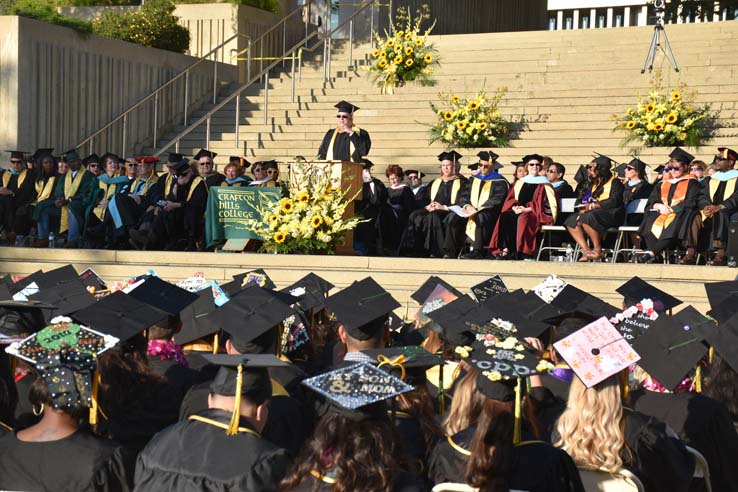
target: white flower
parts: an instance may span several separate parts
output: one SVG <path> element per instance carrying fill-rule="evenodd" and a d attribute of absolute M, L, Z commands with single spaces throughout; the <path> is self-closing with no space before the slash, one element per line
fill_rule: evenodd
<path fill-rule="evenodd" d="M 68 317 L 62 316 L 59 316 L 52 318 L 49 323 L 52 324 L 71 323 L 72 319 Z"/>

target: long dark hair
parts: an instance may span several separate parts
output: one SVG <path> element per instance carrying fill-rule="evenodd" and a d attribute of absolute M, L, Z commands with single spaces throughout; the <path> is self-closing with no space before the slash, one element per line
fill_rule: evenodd
<path fill-rule="evenodd" d="M 514 430 L 514 402 L 502 402 L 486 398 L 470 448 L 470 454 L 467 464 L 465 479 L 469 485 L 479 488 L 479 492 L 507 492 L 510 488 L 510 479 L 514 465 L 515 451 L 513 442 Z"/>
<path fill-rule="evenodd" d="M 339 412 L 329 412 L 321 420 L 315 430 L 311 439 L 305 446 L 292 471 L 280 484 L 280 491 L 285 492 L 295 490 L 306 480 L 310 480 L 312 470 L 324 476 L 330 471 L 332 476 L 336 481 L 332 488 L 332 492 L 391 492 L 398 470 L 398 464 L 401 460 L 394 429 L 385 414 L 357 421 Z"/>
<path fill-rule="evenodd" d="M 435 442 L 439 437 L 443 436 L 443 430 L 435 415 L 433 400 L 424 380 L 421 384 L 417 384 L 413 391 L 403 394 L 398 397 L 398 406 L 399 410 L 406 412 L 415 417 L 421 429 L 425 444 L 427 450 L 431 450 Z"/>
<path fill-rule="evenodd" d="M 705 369 L 702 385 L 704 395 L 719 401 L 726 406 L 731 417 L 734 422 L 738 422 L 738 374 L 720 357 L 715 355 L 712 365 Z"/>

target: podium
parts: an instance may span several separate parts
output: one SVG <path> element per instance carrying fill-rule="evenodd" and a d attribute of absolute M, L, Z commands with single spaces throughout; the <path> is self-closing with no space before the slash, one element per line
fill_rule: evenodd
<path fill-rule="evenodd" d="M 289 179 L 292 184 L 303 180 L 308 173 L 321 173 L 329 176 L 333 186 L 341 190 L 349 198 L 356 195 L 355 200 L 362 199 L 363 171 L 363 164 L 345 161 L 300 161 L 289 163 Z M 353 245 L 354 239 L 353 231 L 348 231 L 344 237 L 344 244 L 336 247 L 336 254 L 343 255 L 354 255 Z M 353 200 L 347 206 L 344 213 L 344 218 L 355 215 L 355 204 Z"/>

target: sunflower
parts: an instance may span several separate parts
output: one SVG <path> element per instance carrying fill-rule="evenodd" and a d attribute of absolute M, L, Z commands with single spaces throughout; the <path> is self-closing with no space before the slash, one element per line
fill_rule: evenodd
<path fill-rule="evenodd" d="M 658 132 L 662 131 L 664 129 L 664 125 L 661 123 L 655 123 L 654 126 L 654 130 Z"/>
<path fill-rule="evenodd" d="M 414 43 L 416 47 L 419 47 L 423 45 L 423 39 L 421 38 L 416 38 L 415 42 Z"/>
<path fill-rule="evenodd" d="M 479 105 L 476 101 L 470 101 L 468 104 L 468 108 L 471 110 L 475 110 L 478 109 Z"/>
<path fill-rule="evenodd" d="M 677 113 L 671 112 L 673 113 L 669 113 L 666 117 L 666 123 L 671 124 L 675 123 L 677 121 L 678 117 Z"/>
<path fill-rule="evenodd" d="M 680 101 L 682 96 L 681 96 L 680 92 L 676 91 L 673 91 L 671 94 L 671 99 L 674 101 Z"/>
<path fill-rule="evenodd" d="M 379 53 L 379 57 L 382 58 L 386 58 L 387 56 L 387 52 L 384 50 L 383 50 Z"/>
<path fill-rule="evenodd" d="M 284 243 L 285 239 L 286 239 L 287 235 L 284 231 L 280 231 L 276 233 L 274 237 L 274 241 L 279 244 L 280 244 Z"/>
<path fill-rule="evenodd" d="M 281 211 L 286 214 L 287 214 L 291 213 L 294 209 L 294 203 L 291 199 L 287 198 L 286 198 L 282 200 L 281 207 Z"/>
<path fill-rule="evenodd" d="M 319 227 L 323 222 L 323 220 L 319 215 L 315 215 L 311 220 L 311 222 L 310 222 L 312 227 L 315 228 Z"/>
<path fill-rule="evenodd" d="M 307 203 L 309 199 L 309 193 L 306 191 L 302 191 L 298 194 L 297 199 L 298 201 L 303 203 Z"/>
<path fill-rule="evenodd" d="M 482 131 L 486 130 L 488 125 L 484 122 L 481 122 L 477 124 L 477 129 L 481 131 Z"/>
<path fill-rule="evenodd" d="M 393 64 L 394 63 L 398 65 L 402 63 L 403 62 L 403 58 L 402 56 L 398 54 L 393 60 Z"/>
<path fill-rule="evenodd" d="M 376 58 L 378 57 L 380 52 L 377 48 L 373 49 L 371 54 L 372 56 L 372 57 Z"/>
<path fill-rule="evenodd" d="M 391 47 L 395 46 L 395 40 L 390 38 L 391 39 L 387 39 L 386 43 L 385 43 L 387 47 Z"/>
<path fill-rule="evenodd" d="M 458 103 L 460 99 L 460 97 L 461 96 L 455 95 L 451 97 L 451 101 L 454 103 Z"/>
<path fill-rule="evenodd" d="M 453 117 L 453 113 L 452 112 L 447 110 L 443 115 L 443 116 L 446 121 L 450 121 Z"/>
<path fill-rule="evenodd" d="M 398 54 L 402 53 L 403 50 L 401 45 L 397 44 L 394 48 L 394 52 Z"/>
<path fill-rule="evenodd" d="M 411 58 L 407 58 L 405 62 L 406 67 L 412 67 L 414 60 Z"/>
<path fill-rule="evenodd" d="M 406 56 L 410 56 L 412 55 L 414 51 L 412 47 L 407 47 L 405 50 L 405 52 Z"/>
<path fill-rule="evenodd" d="M 326 194 L 337 194 L 341 191 L 337 188 L 335 187 L 331 187 L 326 190 Z"/>
<path fill-rule="evenodd" d="M 268 222 L 271 223 L 275 223 L 277 222 L 279 218 L 277 214 L 271 214 L 268 218 Z"/>
<path fill-rule="evenodd" d="M 463 120 L 456 122 L 456 128 L 460 130 L 464 130 L 467 126 L 467 122 Z"/>
<path fill-rule="evenodd" d="M 656 106 L 652 103 L 648 103 L 645 107 L 646 112 L 651 113 L 654 111 L 655 107 Z"/>
<path fill-rule="evenodd" d="M 431 54 L 429 53 L 425 55 L 424 58 L 425 63 L 431 63 L 433 60 L 433 58 Z"/>
<path fill-rule="evenodd" d="M 413 36 L 414 35 L 410 32 L 407 32 L 404 37 L 406 41 L 411 41 Z"/>
<path fill-rule="evenodd" d="M 395 33 L 395 36 L 398 38 L 402 38 L 404 35 L 404 31 L 400 30 Z"/>
<path fill-rule="evenodd" d="M 625 126 L 628 129 L 632 129 L 636 126 L 636 122 L 632 120 L 631 120 L 627 122 Z"/>
<path fill-rule="evenodd" d="M 379 60 L 378 65 L 381 68 L 385 68 L 387 64 L 387 60 L 384 58 L 383 58 Z"/>

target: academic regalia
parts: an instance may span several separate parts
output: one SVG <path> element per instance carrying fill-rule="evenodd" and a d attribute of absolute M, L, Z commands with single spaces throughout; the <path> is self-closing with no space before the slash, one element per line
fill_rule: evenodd
<path fill-rule="evenodd" d="M 330 473 L 323 475 L 314 470 L 309 477 L 292 490 L 296 492 L 331 492 L 335 490 L 335 480 Z M 409 473 L 399 472 L 391 489 L 394 492 L 423 492 L 427 490 L 427 486 L 417 477 Z"/>
<path fill-rule="evenodd" d="M 111 441 L 96 437 L 83 430 L 79 430 L 68 437 L 54 441 L 40 442 L 25 442 L 19 440 L 13 431 L 0 438 L 0 489 L 7 490 L 89 491 L 126 491 L 132 489 L 133 475 L 133 457 L 121 447 Z"/>
<path fill-rule="evenodd" d="M 722 205 L 726 207 L 707 219 L 703 216 L 704 229 L 709 232 L 710 243 L 708 249 L 713 249 L 717 247 L 725 248 L 727 244 L 731 219 L 738 211 L 738 169 L 725 172 L 717 173 L 710 177 L 706 177 L 703 181 L 698 207 L 700 210 L 709 205 Z"/>
<path fill-rule="evenodd" d="M 529 492 L 568 492 L 572 491 L 583 492 L 577 468 L 567 453 L 542 441 L 524 440 L 515 447 L 516 456 L 511 474 L 510 485 L 511 489 L 522 490 Z M 461 431 L 453 436 L 440 440 L 432 452 L 429 465 L 429 478 L 436 484 L 446 482 L 464 483 L 469 450 L 476 428 L 472 427 Z"/>
<path fill-rule="evenodd" d="M 414 195 L 414 208 L 415 210 L 424 208 L 426 206 L 430 203 L 430 189 L 427 184 L 423 184 L 419 186 L 411 189 Z"/>
<path fill-rule="evenodd" d="M 138 178 L 131 183 L 127 193 L 115 194 L 112 198 L 108 206 L 109 218 L 112 222 L 115 229 L 119 229 L 136 225 L 144 214 L 147 208 L 155 203 L 150 200 L 156 192 L 159 181 L 163 182 L 162 187 L 164 187 L 167 179 L 168 173 L 161 178 L 152 170 L 151 174 L 147 177 Z M 128 195 L 131 194 L 141 196 L 140 203 L 138 203 Z"/>
<path fill-rule="evenodd" d="M 410 214 L 415 208 L 415 196 L 409 186 L 403 184 L 396 187 L 387 187 L 388 203 L 392 209 L 392 213 L 394 220 L 389 229 L 390 237 L 385 242 L 387 247 L 395 251 L 398 249 L 401 238 L 402 231 L 407 227 L 408 218 Z"/>
<path fill-rule="evenodd" d="M 623 205 L 623 185 L 614 173 L 609 179 L 595 188 L 588 187 L 576 202 L 580 205 L 597 202 L 598 208 L 587 210 L 580 214 L 576 213 L 571 214 L 564 223 L 565 227 L 576 228 L 578 224 L 588 225 L 601 234 L 609 228 L 622 226 L 626 212 Z"/>
<path fill-rule="evenodd" d="M 57 179 L 54 195 L 54 200 L 58 198 L 67 198 L 70 202 L 62 208 L 62 213 L 61 224 L 59 232 L 62 233 L 66 231 L 65 215 L 68 213 L 74 214 L 80 227 L 80 235 L 84 233 L 85 214 L 92 201 L 97 184 L 96 176 L 81 166 L 74 178 L 72 176 L 72 171 L 68 170 L 64 175 L 60 175 Z"/>
<path fill-rule="evenodd" d="M 459 205 L 462 209 L 469 204 L 478 210 L 472 217 L 464 218 L 452 213 L 446 219 L 447 229 L 443 252 L 452 257 L 456 257 L 466 241 L 470 242 L 474 252 L 480 253 L 487 247 L 500 213 L 501 208 L 510 187 L 506 179 L 496 171 L 486 176 L 477 175 L 470 178 L 467 185 L 460 194 Z"/>
<path fill-rule="evenodd" d="M 150 249 L 162 244 L 166 247 L 176 248 L 177 241 L 186 240 L 188 248 L 194 248 L 197 240 L 201 235 L 201 230 L 204 224 L 204 214 L 207 202 L 208 190 L 204 180 L 198 176 L 194 176 L 184 185 L 180 186 L 173 180 L 169 194 L 164 198 L 170 202 L 183 203 L 182 207 L 169 211 L 160 211 L 152 226 L 152 234 L 153 240 L 149 247 Z"/>
<path fill-rule="evenodd" d="M 220 173 L 216 172 L 206 177 L 203 177 L 208 188 L 217 186 L 221 186 L 226 179 L 226 177 Z"/>
<path fill-rule="evenodd" d="M 58 179 L 57 174 L 40 176 L 35 183 L 36 199 L 33 210 L 33 221 L 36 222 L 40 220 L 41 211 L 50 206 L 54 206 L 55 198 L 54 193 Z"/>
<path fill-rule="evenodd" d="M 697 393 L 688 392 L 676 393 L 660 393 L 641 389 L 630 394 L 631 400 L 636 411 L 652 416 L 662 421 L 675 431 L 683 442 L 703 454 L 708 463 L 713 491 L 738 492 L 738 469 L 735 465 L 735 458 L 738 454 L 738 436 L 729 413 L 722 403 Z"/>
<path fill-rule="evenodd" d="M 551 184 L 554 188 L 556 195 L 559 200 L 566 198 L 576 198 L 577 194 L 568 182 L 564 180 L 561 180 L 556 182 L 551 182 Z"/>
<path fill-rule="evenodd" d="M 636 183 L 632 184 L 629 182 L 624 183 L 623 200 L 623 204 L 626 208 L 626 212 L 630 203 L 643 199 L 648 199 L 652 191 L 652 185 L 645 180 L 641 180 Z M 626 226 L 639 226 L 643 220 L 643 214 L 636 214 L 630 213 L 626 215 Z"/>
<path fill-rule="evenodd" d="M 338 133 L 338 128 L 334 129 L 328 130 L 323 139 L 320 147 L 318 151 L 318 159 L 323 160 L 335 160 L 342 161 L 361 162 L 362 158 L 368 155 L 371 147 L 371 140 L 368 132 L 355 126 L 351 135 L 347 133 Z"/>
<path fill-rule="evenodd" d="M 202 381 L 202 376 L 200 372 L 184 365 L 173 359 L 163 359 L 159 356 L 149 354 L 148 359 L 149 365 L 153 372 L 166 379 L 168 384 L 171 388 L 174 395 L 177 395 L 178 407 L 181 403 L 185 395 L 193 384 Z"/>
<path fill-rule="evenodd" d="M 127 194 L 135 180 L 127 178 L 126 176 L 115 176 L 111 177 L 106 174 L 102 174 L 96 178 L 98 183 L 98 189 L 93 190 L 93 196 L 86 212 L 86 235 L 88 242 L 88 247 L 100 247 L 103 238 L 107 239 L 108 244 L 112 244 L 113 222 L 110 217 L 109 211 L 111 204 L 115 199 L 116 195 Z M 104 199 L 108 201 L 106 205 L 99 205 L 99 202 Z"/>
<path fill-rule="evenodd" d="M 244 187 L 248 186 L 252 181 L 252 179 L 246 176 L 241 176 L 231 180 L 225 178 L 220 184 L 215 186 L 232 187 Z"/>
<path fill-rule="evenodd" d="M 649 250 L 655 253 L 659 253 L 675 242 L 692 242 L 691 231 L 693 221 L 697 218 L 699 198 L 701 188 L 699 182 L 690 176 L 675 180 L 661 181 L 655 185 L 648 200 L 645 216 L 639 232 L 646 242 Z M 668 215 L 661 215 L 657 212 L 650 211 L 655 203 L 664 203 L 676 211 Z"/>
<path fill-rule="evenodd" d="M 388 203 L 388 194 L 386 186 L 376 178 L 372 178 L 371 182 L 363 183 L 362 190 L 362 199 L 357 201 L 355 207 L 355 213 L 370 221 L 358 224 L 354 233 L 354 241 L 365 244 L 369 254 L 383 254 L 385 242 L 390 235 L 390 231 L 393 224 L 393 218 L 392 209 Z"/>
<path fill-rule="evenodd" d="M 231 419 L 231 413 L 218 409 L 209 409 L 192 416 L 206 421 L 190 419 L 184 420 L 160 432 L 140 454 L 137 461 L 135 486 L 137 491 L 167 491 L 196 490 L 256 492 L 265 491 L 276 491 L 278 483 L 287 473 L 290 463 L 287 452 L 263 438 L 242 417 L 237 435 L 227 435 L 225 430 Z"/>
<path fill-rule="evenodd" d="M 450 212 L 442 210 L 428 211 L 424 208 L 416 210 L 410 214 L 407 227 L 404 234 L 403 247 L 413 251 L 418 256 L 429 254 L 436 257 L 441 257 L 443 253 L 444 236 L 446 231 L 443 221 Z M 441 178 L 434 179 L 429 186 L 428 203 L 435 201 L 445 206 L 458 205 L 462 192 L 468 185 L 467 179 L 461 176 L 455 176 L 451 179 L 446 181 Z"/>
<path fill-rule="evenodd" d="M 27 235 L 30 229 L 32 216 L 31 205 L 36 199 L 35 176 L 33 170 L 27 169 L 23 169 L 19 174 L 12 170 L 6 170 L 0 178 L 3 187 L 13 192 L 13 195 L 4 195 L 0 196 L 0 222 L 7 233 L 13 232 L 19 235 Z"/>
<path fill-rule="evenodd" d="M 509 254 L 516 253 L 532 256 L 536 253 L 537 236 L 540 226 L 553 224 L 557 217 L 558 206 L 555 191 L 546 178 L 542 177 L 525 177 L 515 182 L 509 191 L 502 207 L 500 218 L 496 225 L 489 244 L 490 252 L 494 254 L 498 254 L 507 248 Z M 532 212 L 517 214 L 511 208 L 518 205 L 532 208 Z"/>

